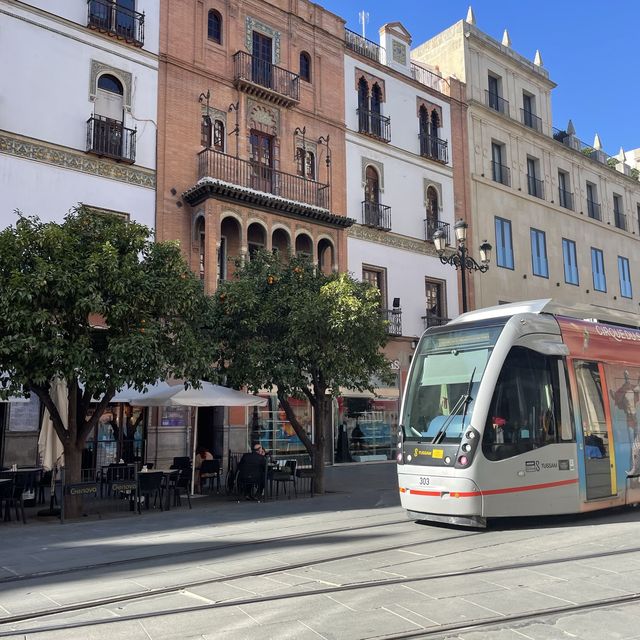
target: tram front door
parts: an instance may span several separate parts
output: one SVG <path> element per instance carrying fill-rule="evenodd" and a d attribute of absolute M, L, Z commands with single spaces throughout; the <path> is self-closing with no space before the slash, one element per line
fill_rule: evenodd
<path fill-rule="evenodd" d="M 584 446 L 584 456 L 586 483 L 586 499 L 591 500 L 608 497 L 617 494 L 615 467 L 615 452 L 610 412 L 606 403 L 606 387 L 603 366 L 597 362 L 575 361 L 575 368 Z"/>

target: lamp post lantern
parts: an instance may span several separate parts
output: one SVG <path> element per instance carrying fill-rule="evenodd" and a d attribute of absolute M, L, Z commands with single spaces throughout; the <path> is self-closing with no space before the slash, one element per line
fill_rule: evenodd
<path fill-rule="evenodd" d="M 485 240 L 480 247 L 480 263 L 468 254 L 467 242 L 467 233 L 468 225 L 464 220 L 459 220 L 454 224 L 454 229 L 456 240 L 456 252 L 448 256 L 444 255 L 446 244 L 446 235 L 442 228 L 437 230 L 433 235 L 433 240 L 436 251 L 442 264 L 448 264 L 461 271 L 462 301 L 463 313 L 467 311 L 466 271 L 480 271 L 482 274 L 488 270 L 491 256 L 492 246 Z"/>

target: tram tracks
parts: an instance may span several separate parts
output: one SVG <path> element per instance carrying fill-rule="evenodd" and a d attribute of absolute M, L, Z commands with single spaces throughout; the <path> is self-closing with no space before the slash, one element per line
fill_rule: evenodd
<path fill-rule="evenodd" d="M 244 578 L 264 577 L 278 573 L 282 574 L 304 568 L 317 566 L 327 563 L 356 558 L 415 545 L 416 542 L 405 545 L 396 545 L 360 552 L 306 561 L 282 567 L 245 572 L 184 583 L 145 591 L 139 593 L 105 598 L 7 617 L 0 619 L 0 638 L 23 634 L 43 634 L 65 629 L 74 629 L 188 613 L 277 602 L 375 588 L 385 588 L 395 585 L 406 585 L 433 580 L 489 574 L 496 572 L 540 568 L 545 566 L 613 557 L 640 552 L 640 547 L 621 549 L 605 552 L 576 554 L 559 558 L 499 564 L 491 566 L 480 566 L 454 571 L 410 577 L 386 578 L 328 586 L 296 592 L 292 591 L 269 595 L 227 599 L 185 607 L 158 609 L 146 612 L 138 612 L 133 615 L 118 615 L 110 610 L 111 616 L 88 621 L 55 623 L 9 630 L 6 626 L 93 609 L 99 609 L 110 605 L 156 598 L 171 594 L 185 593 L 200 586 L 231 582 Z M 498 616 L 460 625 L 444 625 L 388 636 L 377 636 L 391 639 L 435 636 L 454 631 L 465 631 L 538 617 L 547 616 L 594 608 L 630 603 L 640 600 L 640 592 L 613 598 L 595 600 L 589 603 L 571 604 L 521 614 Z M 447 542 L 445 538 L 420 542 L 421 545 Z M 458 551 L 450 553 L 427 558 L 441 561 L 445 556 L 462 553 Z M 480 533 L 466 533 L 453 539 L 472 537 Z M 467 551 L 483 549 L 481 545 Z M 494 543 L 484 546 L 492 547 Z"/>

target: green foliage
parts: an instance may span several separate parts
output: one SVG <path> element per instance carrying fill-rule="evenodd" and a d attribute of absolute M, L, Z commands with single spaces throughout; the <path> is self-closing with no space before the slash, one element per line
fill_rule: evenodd
<path fill-rule="evenodd" d="M 607 165 L 611 168 L 615 169 L 615 167 L 619 164 L 620 160 L 619 160 L 614 157 L 609 157 L 607 160 Z"/>
<path fill-rule="evenodd" d="M 0 392 L 5 397 L 22 389 L 44 397 L 54 376 L 62 376 L 79 393 L 78 381 L 85 387 L 80 403 L 86 408 L 91 397 L 110 396 L 126 383 L 139 388 L 168 376 L 196 380 L 210 373 L 213 353 L 204 347 L 209 344 L 212 302 L 203 292 L 201 284 L 190 271 L 175 243 L 153 243 L 148 228 L 115 216 L 95 214 L 81 208 L 66 216 L 63 223 L 45 223 L 34 217 L 19 216 L 17 224 L 0 232 L 0 370 L 8 373 L 8 386 Z M 86 429 L 78 427 L 75 445 L 80 446 Z M 80 414 L 77 421 L 80 426 L 85 416 Z M 96 321 L 104 328 L 94 329 Z"/>
<path fill-rule="evenodd" d="M 222 283 L 215 296 L 217 326 L 220 338 L 220 362 L 225 364 L 228 379 L 233 386 L 247 385 L 252 390 L 275 386 L 291 395 L 324 396 L 325 392 L 336 394 L 340 386 L 358 390 L 371 389 L 371 377 L 375 375 L 388 381 L 390 377 L 388 363 L 380 351 L 387 339 L 386 322 L 380 314 L 379 291 L 344 274 L 324 275 L 305 258 L 284 259 L 276 254 L 260 252 L 244 265 L 238 265 L 237 277 L 232 281 Z"/>
<path fill-rule="evenodd" d="M 640 170 L 636 168 L 632 168 L 630 172 L 630 176 L 635 179 L 638 180 L 640 179 Z"/>

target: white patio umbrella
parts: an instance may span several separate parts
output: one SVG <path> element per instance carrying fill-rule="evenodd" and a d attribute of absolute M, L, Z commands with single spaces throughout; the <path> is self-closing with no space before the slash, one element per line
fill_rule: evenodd
<path fill-rule="evenodd" d="M 45 408 L 43 415 L 38 443 L 38 451 L 41 463 L 44 469 L 48 470 L 52 470 L 64 464 L 63 445 L 55 431 L 49 411 Z M 65 429 L 68 425 L 68 391 L 66 383 L 63 379 L 55 378 L 51 384 L 51 397 L 58 410 Z"/>
<path fill-rule="evenodd" d="M 193 440 L 191 493 L 194 494 L 195 478 L 195 466 L 196 434 L 198 414 L 198 407 L 233 406 L 263 406 L 267 404 L 267 399 L 203 381 L 199 389 L 191 387 L 186 388 L 181 384 L 160 389 L 148 393 L 130 397 L 128 401 L 133 406 L 190 406 L 196 408 Z"/>

